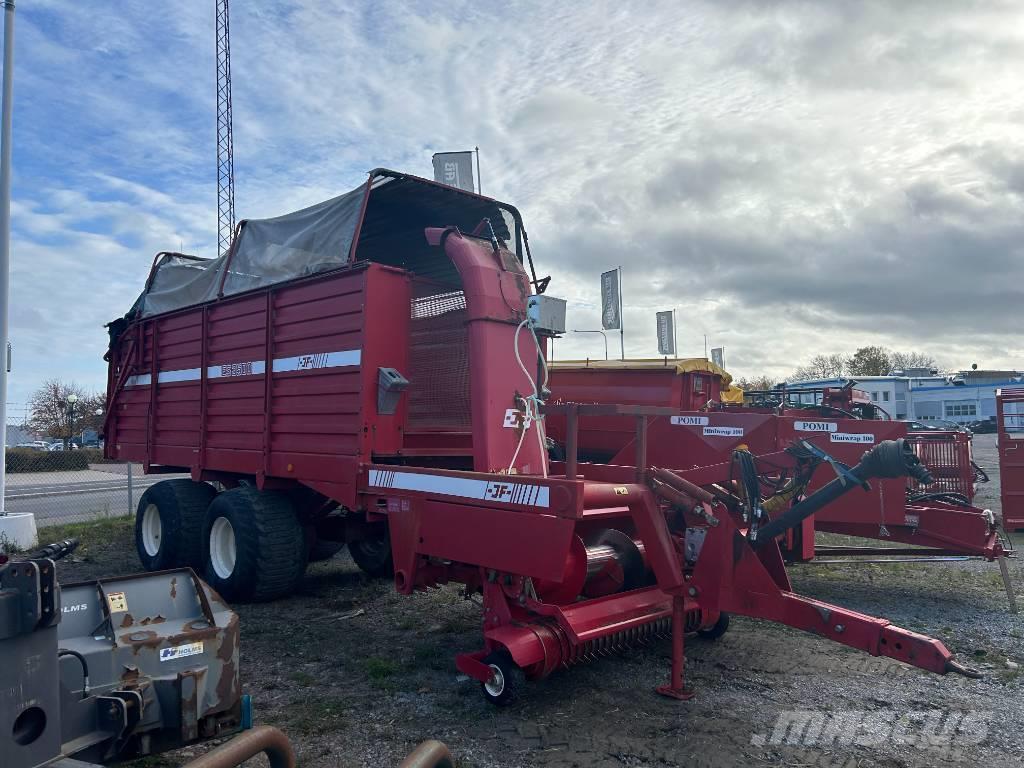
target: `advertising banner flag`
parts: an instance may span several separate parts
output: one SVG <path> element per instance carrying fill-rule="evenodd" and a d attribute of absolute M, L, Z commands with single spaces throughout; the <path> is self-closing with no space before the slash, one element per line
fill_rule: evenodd
<path fill-rule="evenodd" d="M 604 330 L 620 329 L 621 325 L 620 308 L 619 270 L 610 270 L 601 274 L 602 325 Z"/>
<path fill-rule="evenodd" d="M 432 156 L 435 181 L 444 184 L 462 189 L 469 192 L 476 192 L 473 170 L 473 153 L 469 150 L 468 151 L 454 152 L 437 153 Z"/>
<path fill-rule="evenodd" d="M 661 311 L 656 313 L 657 334 L 658 348 L 658 354 L 665 356 L 676 356 L 676 346 L 674 322 L 674 311 L 669 310 L 667 311 Z"/>

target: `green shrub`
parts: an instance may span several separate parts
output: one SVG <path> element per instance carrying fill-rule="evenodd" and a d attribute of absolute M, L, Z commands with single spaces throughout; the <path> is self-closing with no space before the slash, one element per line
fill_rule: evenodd
<path fill-rule="evenodd" d="M 123 463 L 121 460 L 110 460 L 105 458 L 102 449 L 94 448 L 84 448 L 76 452 L 86 455 L 89 464 Z"/>
<path fill-rule="evenodd" d="M 6 469 L 8 473 L 47 472 L 72 471 L 88 469 L 91 451 L 84 450 L 72 451 L 40 451 L 29 449 L 14 448 L 6 450 Z"/>

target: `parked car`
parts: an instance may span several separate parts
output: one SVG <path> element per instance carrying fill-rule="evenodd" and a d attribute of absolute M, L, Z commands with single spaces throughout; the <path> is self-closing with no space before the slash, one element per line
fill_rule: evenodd
<path fill-rule="evenodd" d="M 63 441 L 57 441 L 50 444 L 48 450 L 53 451 L 64 451 L 65 449 Z M 79 445 L 73 442 L 68 444 L 68 450 L 75 450 L 79 449 Z"/>
<path fill-rule="evenodd" d="M 15 448 L 24 449 L 28 449 L 40 451 L 45 451 L 49 450 L 49 444 L 44 441 L 29 441 L 27 442 L 20 443 L 14 446 Z"/>
<path fill-rule="evenodd" d="M 969 431 L 967 425 L 951 421 L 936 419 L 924 422 L 913 420 L 900 420 L 907 425 L 908 432 L 947 431 Z"/>
<path fill-rule="evenodd" d="M 973 434 L 995 434 L 997 431 L 997 425 L 995 419 L 985 419 L 983 420 L 976 421 L 967 425 Z"/>

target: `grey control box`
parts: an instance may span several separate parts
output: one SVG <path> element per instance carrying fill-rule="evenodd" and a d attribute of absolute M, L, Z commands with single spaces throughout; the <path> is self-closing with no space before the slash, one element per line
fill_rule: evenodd
<path fill-rule="evenodd" d="M 540 294 L 528 297 L 527 306 L 527 317 L 531 326 L 536 330 L 559 334 L 565 333 L 566 300 Z"/>

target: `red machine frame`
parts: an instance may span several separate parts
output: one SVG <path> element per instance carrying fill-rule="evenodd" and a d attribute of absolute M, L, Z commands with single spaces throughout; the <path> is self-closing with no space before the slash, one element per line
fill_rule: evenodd
<path fill-rule="evenodd" d="M 875 618 L 793 594 L 776 541 L 752 547 L 745 524 L 710 490 L 730 482 L 729 461 L 653 471 L 649 460 L 656 420 L 640 406 L 617 405 L 567 409 L 566 462 L 550 466 L 539 422 L 528 419 L 541 389 L 522 361 L 544 359 L 545 338 L 526 321 L 528 300 L 548 284 L 523 268 L 530 249 L 517 211 L 493 200 L 392 172 L 375 171 L 367 185 L 348 264 L 330 271 L 150 317 L 129 317 L 111 343 L 105 451 L 110 457 L 143 461 L 147 472 L 190 470 L 195 481 L 218 480 L 229 488 L 251 480 L 259 490 L 293 494 L 296 515 L 308 526 L 339 509 L 346 538 L 386 524 L 394 562 L 395 587 L 404 594 L 451 581 L 483 595 L 484 651 L 458 657 L 459 668 L 489 686 L 515 668 L 532 678 L 659 633 L 672 634 L 673 660 L 670 682 L 661 692 L 683 699 L 684 635 L 690 631 L 717 632 L 729 612 L 777 621 L 877 655 L 884 655 L 935 672 L 969 672 L 941 643 Z M 457 272 L 457 284 L 422 299 L 412 268 L 371 262 L 359 233 L 394 233 L 380 211 L 395 211 L 410 194 L 417 195 L 416 217 L 431 209 L 462 224 L 439 228 L 414 217 L 402 220 L 419 267 Z M 602 415 L 635 420 L 635 460 L 624 466 L 578 462 L 580 415 Z M 387 412 L 380 399 L 381 372 L 414 368 L 422 364 L 397 408 Z M 795 466 L 793 455 L 770 440 L 749 459 L 775 469 Z M 464 411 L 438 410 L 421 383 L 445 374 L 452 383 L 442 394 Z M 510 213 L 516 229 L 497 238 L 491 218 Z M 425 317 L 430 321 L 424 336 L 410 327 Z M 762 419 L 760 414 L 722 414 L 723 418 Z"/>
<path fill-rule="evenodd" d="M 848 496 L 833 503 L 789 533 L 783 547 L 788 560 L 807 561 L 816 555 L 970 555 L 995 560 L 1009 554 L 990 512 L 965 504 L 949 495 L 958 494 L 971 500 L 974 493 L 974 472 L 970 451 L 970 434 L 950 431 L 908 434 L 904 422 L 853 418 L 852 409 L 859 406 L 852 388 L 826 388 L 817 392 L 822 404 L 793 406 L 754 407 L 708 402 L 704 408 L 690 410 L 674 408 L 676 398 L 669 389 L 671 378 L 685 378 L 693 374 L 675 375 L 675 361 L 664 362 L 662 379 L 644 390 L 643 402 L 669 407 L 647 411 L 652 417 L 647 461 L 652 464 L 680 469 L 723 462 L 738 446 L 747 445 L 756 455 L 781 450 L 797 439 L 810 439 L 843 463 L 855 463 L 864 449 L 884 439 L 906 438 L 924 464 L 934 471 L 935 483 L 926 489 L 911 480 L 884 480 L 875 484 L 869 498 Z M 631 388 L 621 366 L 569 363 L 555 365 L 550 383 L 556 402 L 615 402 L 625 399 Z M 597 409 L 579 426 L 580 447 L 589 458 L 614 464 L 630 464 L 635 459 L 628 419 L 606 415 Z M 909 548 L 850 546 L 814 547 L 814 530 L 905 543 Z M 557 441 L 564 442 L 565 422 L 556 416 L 550 420 L 549 432 Z M 820 487 L 834 475 L 823 466 L 809 489 Z M 905 490 L 908 486 L 915 490 L 933 492 L 917 501 L 908 501 Z M 781 396 L 808 393 L 782 391 Z"/>
<path fill-rule="evenodd" d="M 553 465 L 548 479 L 369 465 L 364 504 L 387 512 L 395 558 L 396 589 L 404 594 L 455 580 L 483 593 L 484 650 L 456 658 L 459 669 L 484 683 L 492 678 L 494 652 L 506 652 L 530 680 L 545 677 L 558 669 L 660 634 L 671 634 L 673 645 L 671 680 L 658 691 L 682 700 L 694 694 L 684 686 L 684 635 L 714 628 L 724 612 L 753 616 L 783 623 L 876 655 L 886 656 L 938 673 L 977 674 L 957 663 L 941 642 L 895 626 L 888 622 L 793 593 L 777 543 L 754 550 L 730 513 L 702 486 L 727 483 L 729 463 L 682 472 L 657 471 L 667 484 L 654 480 L 645 459 L 651 408 L 601 405 L 564 407 L 569 426 L 566 462 Z M 587 556 L 582 540 L 589 531 L 611 525 L 640 541 L 653 584 L 584 600 L 567 599 L 587 582 Z M 635 416 L 640 457 L 635 467 L 579 463 L 573 446 L 580 414 Z M 684 545 L 666 523 L 665 500 L 693 507 L 686 515 L 689 525 L 704 529 L 703 546 L 693 566 L 683 562 Z M 757 457 L 773 466 L 784 466 L 792 460 L 785 451 Z M 507 505 L 468 498 L 478 487 L 485 498 L 508 497 Z M 542 499 L 543 509 L 519 501 Z"/>

